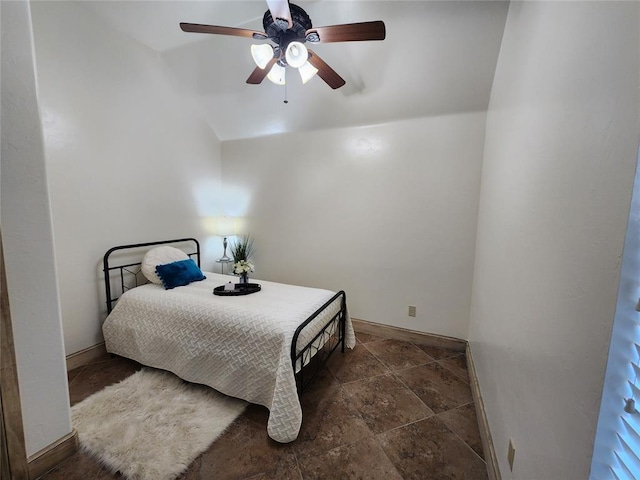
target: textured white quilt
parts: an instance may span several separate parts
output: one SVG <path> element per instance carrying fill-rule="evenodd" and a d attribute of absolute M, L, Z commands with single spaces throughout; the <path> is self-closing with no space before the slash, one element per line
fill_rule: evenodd
<path fill-rule="evenodd" d="M 302 412 L 297 393 L 290 353 L 293 334 L 299 325 L 335 294 L 331 291 L 256 280 L 263 287 L 260 292 L 244 296 L 217 296 L 212 293 L 214 287 L 237 281 L 236 277 L 205 272 L 206 280 L 165 291 L 161 285 L 150 284 L 134 288 L 123 295 L 103 324 L 103 331 L 108 351 L 137 361 L 146 365 L 170 371 L 188 381 L 207 385 L 225 394 L 266 406 L 270 411 L 267 429 L 270 438 L 280 442 L 290 442 L 296 439 L 302 422 Z M 306 345 L 330 317 L 340 309 L 337 301 L 329 308 L 301 332 L 298 345 Z M 347 317 L 346 334 L 346 345 L 352 349 L 356 343 L 351 321 Z"/>

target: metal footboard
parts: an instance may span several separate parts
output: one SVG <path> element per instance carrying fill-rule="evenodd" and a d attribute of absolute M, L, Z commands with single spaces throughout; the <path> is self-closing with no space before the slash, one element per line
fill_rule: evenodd
<path fill-rule="evenodd" d="M 299 394 L 310 384 L 312 380 L 340 344 L 342 353 L 345 351 L 346 321 L 347 316 L 346 295 L 345 291 L 340 291 L 319 308 L 297 328 L 293 336 L 291 348 L 291 358 Z M 326 322 L 315 336 L 302 348 L 298 349 L 298 342 L 299 336 L 303 329 L 319 316 L 324 310 L 328 308 L 336 301 L 340 302 L 339 310 Z M 327 341 L 318 347 L 314 345 L 318 339 L 328 337 Z M 301 369 L 296 373 L 298 363 Z"/>

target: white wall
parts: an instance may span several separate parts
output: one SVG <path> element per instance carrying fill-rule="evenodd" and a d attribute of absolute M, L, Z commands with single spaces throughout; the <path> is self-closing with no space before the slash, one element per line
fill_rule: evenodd
<path fill-rule="evenodd" d="M 224 186 L 227 190 L 225 208 L 229 215 L 249 215 L 250 230 L 256 240 L 255 275 L 259 278 L 346 291 L 351 317 L 422 331 L 463 338 L 467 338 L 477 214 L 477 204 L 485 122 L 485 113 L 470 113 L 402 121 L 383 125 L 280 135 L 250 140 L 227 141 L 222 144 Z M 417 306 L 417 318 L 408 317 L 409 304 Z"/>
<path fill-rule="evenodd" d="M 28 2 L 0 2 L 2 26 L 1 77 L 2 122 L 1 149 L 2 182 L 1 219 L 8 285 L 0 285 L 8 290 L 10 304 L 27 456 L 32 455 L 70 433 L 71 428 L 58 289 L 43 142 L 36 87 L 31 24 Z"/>
<path fill-rule="evenodd" d="M 167 79 L 164 63 L 158 54 L 105 25 L 81 2 L 33 2 L 32 6 L 38 75 L 41 94 L 46 151 L 67 355 L 103 341 L 100 327 L 104 316 L 102 284 L 99 280 L 102 256 L 107 249 L 116 245 L 190 236 L 198 238 L 204 242 L 204 269 L 212 269 L 214 256 L 221 254 L 220 239 L 210 237 L 203 224 L 203 217 L 219 214 L 220 166 L 220 146 L 216 135 L 196 113 L 192 105 L 181 100 Z"/>
<path fill-rule="evenodd" d="M 639 136 L 640 4 L 636 2 L 511 2 L 487 118 L 470 334 L 470 342 L 503 478 L 576 480 L 588 477 L 620 270 L 620 261 L 630 203 Z M 512 474 L 506 461 L 509 437 L 514 439 L 516 455 Z"/>

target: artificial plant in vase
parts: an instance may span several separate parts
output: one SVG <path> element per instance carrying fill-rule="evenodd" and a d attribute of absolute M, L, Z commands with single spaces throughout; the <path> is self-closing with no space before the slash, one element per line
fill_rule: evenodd
<path fill-rule="evenodd" d="M 248 283 L 248 274 L 254 271 L 254 265 L 249 261 L 254 251 L 254 243 L 252 238 L 248 234 L 239 237 L 238 240 L 232 242 L 231 248 L 231 252 L 234 262 L 233 269 L 233 273 L 240 276 L 240 283 Z"/>

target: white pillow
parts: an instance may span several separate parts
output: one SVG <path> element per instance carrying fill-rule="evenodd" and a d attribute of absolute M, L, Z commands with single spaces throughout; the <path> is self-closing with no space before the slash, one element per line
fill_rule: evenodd
<path fill-rule="evenodd" d="M 144 276 L 151 282 L 157 284 L 162 284 L 162 281 L 156 272 L 156 266 L 171 263 L 190 258 L 187 254 L 181 250 L 174 247 L 166 246 L 160 246 L 152 249 L 147 252 L 144 257 L 141 266 L 141 270 Z"/>

